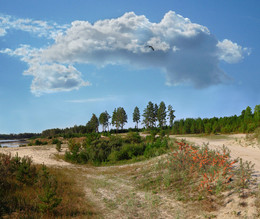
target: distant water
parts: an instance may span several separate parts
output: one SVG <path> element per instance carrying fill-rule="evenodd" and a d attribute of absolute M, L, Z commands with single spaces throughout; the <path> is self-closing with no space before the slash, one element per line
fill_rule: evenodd
<path fill-rule="evenodd" d="M 23 145 L 27 144 L 27 141 L 26 140 L 22 140 L 18 139 L 16 140 L 0 140 L 0 145 L 3 147 L 20 147 L 18 146 Z"/>

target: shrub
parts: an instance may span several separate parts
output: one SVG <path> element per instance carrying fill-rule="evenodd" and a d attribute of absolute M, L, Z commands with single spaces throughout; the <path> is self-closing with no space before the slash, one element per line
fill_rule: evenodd
<path fill-rule="evenodd" d="M 46 167 L 42 165 L 42 170 L 39 170 L 36 166 L 32 164 L 31 158 L 27 157 L 22 158 L 17 155 L 14 157 L 9 156 L 11 155 L 0 154 L 0 200 L 0 218 L 4 215 L 9 215 L 16 211 L 21 218 L 27 218 L 31 217 L 35 218 L 39 218 L 41 215 L 39 211 L 41 209 L 45 209 L 44 212 L 51 212 L 60 204 L 61 200 L 58 196 L 56 192 L 58 185 L 55 177 L 48 172 Z"/>
<path fill-rule="evenodd" d="M 80 143 L 76 143 L 72 138 L 69 142 L 68 147 L 69 149 L 70 150 L 65 152 L 65 160 L 77 163 L 81 163 L 79 159 L 79 153 L 81 148 L 81 144 Z"/>
<path fill-rule="evenodd" d="M 62 199 L 58 197 L 57 196 L 57 191 L 56 193 L 57 187 L 57 182 L 55 178 L 49 174 L 45 165 L 43 165 L 41 170 L 39 180 L 40 184 L 43 189 L 43 191 L 39 196 L 40 201 L 42 201 L 39 204 L 39 208 L 41 212 L 48 213 L 53 212 L 54 209 L 60 204 Z"/>
<path fill-rule="evenodd" d="M 62 142 L 58 139 L 56 138 L 52 140 L 52 144 L 57 144 Z"/>
<path fill-rule="evenodd" d="M 41 141 L 37 139 L 33 145 L 47 145 L 48 143 L 49 142 L 43 141 Z"/>
<path fill-rule="evenodd" d="M 123 160 L 127 160 L 132 159 L 136 157 L 145 155 L 147 158 L 156 156 L 166 152 L 168 148 L 168 143 L 166 138 L 157 138 L 153 137 L 154 139 L 146 144 L 144 139 L 142 139 L 139 133 L 129 132 L 125 138 L 123 137 L 111 135 L 110 137 L 105 139 L 96 134 L 89 134 L 86 140 L 81 145 L 70 139 L 69 146 L 69 151 L 65 151 L 65 159 L 72 162 L 79 163 L 85 163 L 90 162 L 96 164 L 109 161 L 113 162 Z"/>
<path fill-rule="evenodd" d="M 184 197 L 191 199 L 198 197 L 205 198 L 209 197 L 208 194 L 218 194 L 227 189 L 235 188 L 240 191 L 242 189 L 246 188 L 251 181 L 253 166 L 249 163 L 240 161 L 239 166 L 235 168 L 234 164 L 238 162 L 238 160 L 231 160 L 229 150 L 223 146 L 222 150 L 210 150 L 206 144 L 201 148 L 194 147 L 189 145 L 184 142 L 177 142 L 180 150 L 173 150 L 167 157 L 160 161 L 158 168 L 162 170 L 161 177 L 166 187 L 173 187 L 179 191 L 181 191 Z"/>
<path fill-rule="evenodd" d="M 127 134 L 127 135 L 124 140 L 126 144 L 127 143 L 133 143 L 131 144 L 141 143 L 142 141 L 142 139 L 139 133 L 137 132 L 130 132 L 128 133 Z"/>
<path fill-rule="evenodd" d="M 254 132 L 254 136 L 257 140 L 257 141 L 260 145 L 260 127 L 256 128 Z"/>
<path fill-rule="evenodd" d="M 167 139 L 160 140 L 162 139 L 158 138 L 157 138 L 155 142 L 153 142 L 147 143 L 144 153 L 144 156 L 147 158 L 158 156 L 166 152 L 169 147 L 168 148 L 168 143 Z"/>
<path fill-rule="evenodd" d="M 56 143 L 56 150 L 59 152 L 61 152 L 61 142 L 60 141 Z"/>

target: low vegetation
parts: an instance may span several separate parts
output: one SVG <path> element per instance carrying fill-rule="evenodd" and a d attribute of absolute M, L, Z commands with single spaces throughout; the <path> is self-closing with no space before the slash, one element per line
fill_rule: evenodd
<path fill-rule="evenodd" d="M 89 163 L 95 164 L 97 165 L 103 163 L 113 163 L 124 160 L 140 160 L 152 157 L 157 156 L 166 152 L 169 148 L 168 144 L 168 140 L 164 137 L 155 137 L 155 133 L 143 139 L 138 133 L 130 132 L 125 137 L 111 135 L 111 136 L 102 138 L 99 134 L 90 133 L 83 143 L 77 143 L 71 139 L 68 146 L 69 150 L 65 152 L 65 160 L 76 163 L 82 163 L 80 164 Z"/>
<path fill-rule="evenodd" d="M 0 154 L 0 202 L 0 218 L 10 216 L 10 217 L 29 218 L 44 218 L 65 217 L 69 217 L 95 214 L 90 205 L 78 205 L 78 203 L 82 201 L 84 197 L 78 188 L 75 187 L 73 178 L 67 176 L 63 171 L 57 170 L 54 168 L 48 168 L 44 165 L 38 166 L 32 164 L 31 158 L 27 157 L 22 158 L 17 156 L 11 157 L 10 155 Z"/>
<path fill-rule="evenodd" d="M 245 190 L 252 182 L 253 165 L 249 162 L 244 162 L 240 159 L 232 160 L 229 151 L 226 147 L 223 147 L 221 151 L 215 150 L 210 150 L 206 144 L 200 148 L 192 146 L 184 142 L 178 142 L 171 148 L 171 152 L 160 160 L 157 166 L 149 170 L 139 180 L 140 187 L 157 192 L 164 190 L 173 194 L 178 201 L 199 201 L 200 206 L 204 206 L 207 211 L 215 210 L 217 202 L 219 205 L 220 203 L 223 192 L 230 191 L 237 193 L 241 196 L 245 196 Z"/>

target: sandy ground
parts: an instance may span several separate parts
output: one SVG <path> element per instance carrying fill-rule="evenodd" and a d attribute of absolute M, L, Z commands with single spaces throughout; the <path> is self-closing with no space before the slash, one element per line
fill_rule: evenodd
<path fill-rule="evenodd" d="M 56 159 L 54 154 L 58 154 L 57 150 L 55 149 L 55 145 L 46 145 L 44 146 L 38 146 L 20 147 L 0 148 L 0 153 L 4 153 L 13 155 L 14 157 L 18 152 L 18 156 L 23 157 L 23 156 L 27 156 L 31 157 L 34 163 L 39 164 L 43 164 L 43 163 L 48 166 L 69 166 L 72 164 L 65 162 L 66 161 Z M 65 150 L 66 146 L 63 146 L 62 152 L 59 154 L 63 154 Z"/>
<path fill-rule="evenodd" d="M 240 206 L 241 200 L 239 197 L 232 195 L 228 196 L 225 200 L 226 205 L 216 212 L 211 212 L 210 215 L 199 212 L 186 204 L 177 201 L 169 194 L 165 194 L 161 193 L 155 194 L 151 191 L 144 191 L 140 190 L 136 187 L 134 177 L 138 175 L 142 174 L 141 170 L 143 166 L 154 165 L 157 158 L 142 162 L 127 165 L 107 167 L 88 167 L 71 164 L 56 158 L 54 154 L 64 154 L 67 147 L 63 144 L 62 152 L 57 152 L 54 145 L 46 146 L 35 146 L 15 148 L 0 148 L 0 153 L 11 153 L 14 157 L 17 152 L 19 156 L 27 156 L 32 157 L 33 162 L 39 164 L 43 163 L 48 166 L 53 166 L 71 170 L 75 172 L 81 180 L 77 181 L 84 190 L 86 195 L 86 199 L 91 201 L 96 208 L 100 210 L 101 214 L 101 218 L 211 218 L 211 214 L 220 219 L 239 218 L 255 218 L 256 210 L 254 206 L 254 198 L 250 198 L 246 199 L 247 207 Z M 231 151 L 231 156 L 235 158 L 240 157 L 244 160 L 252 161 L 255 165 L 255 177 L 259 179 L 260 167 L 260 146 L 255 142 L 246 140 L 245 135 L 241 134 L 237 135 L 230 135 L 208 138 L 185 136 L 169 136 L 179 139 L 185 139 L 190 142 L 200 146 L 209 143 L 209 147 L 213 149 L 220 148 L 224 145 L 228 147 Z"/>

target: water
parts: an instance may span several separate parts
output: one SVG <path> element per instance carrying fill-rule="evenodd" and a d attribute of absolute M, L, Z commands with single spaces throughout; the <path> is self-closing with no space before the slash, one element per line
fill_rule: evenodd
<path fill-rule="evenodd" d="M 27 141 L 26 140 L 16 139 L 18 140 L 0 140 L 0 145 L 3 147 L 20 147 L 18 146 L 23 145 L 27 144 Z"/>

